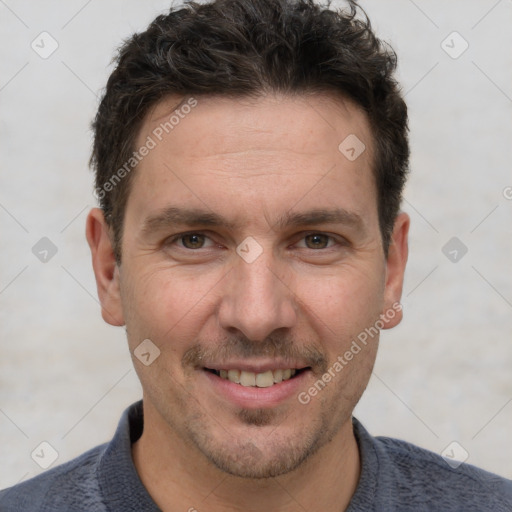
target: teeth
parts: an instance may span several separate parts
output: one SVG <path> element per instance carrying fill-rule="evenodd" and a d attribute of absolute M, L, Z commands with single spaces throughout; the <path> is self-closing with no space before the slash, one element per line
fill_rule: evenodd
<path fill-rule="evenodd" d="M 240 384 L 244 386 L 252 386 L 252 387 L 256 385 L 256 374 L 252 372 L 245 371 L 241 371 L 240 374 Z"/>
<path fill-rule="evenodd" d="M 273 385 L 274 383 L 273 377 L 273 373 L 270 369 L 269 371 L 262 373 L 260 373 L 256 374 L 255 381 L 257 387 L 269 387 Z"/>
<path fill-rule="evenodd" d="M 277 383 L 288 380 L 296 374 L 296 369 L 286 369 L 270 370 L 260 373 L 256 373 L 243 370 L 232 369 L 228 370 L 220 370 L 219 373 L 221 378 L 226 379 L 246 387 L 269 387 Z"/>
<path fill-rule="evenodd" d="M 273 377 L 274 383 L 280 383 L 283 379 L 283 370 L 279 369 L 280 370 L 275 370 L 273 373 Z"/>
<path fill-rule="evenodd" d="M 240 383 L 240 373 L 242 373 L 238 370 L 229 370 L 224 378 L 226 378 L 235 383 Z"/>

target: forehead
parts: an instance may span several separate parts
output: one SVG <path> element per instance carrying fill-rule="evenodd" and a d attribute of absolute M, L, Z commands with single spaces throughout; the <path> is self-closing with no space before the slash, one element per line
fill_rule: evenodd
<path fill-rule="evenodd" d="M 280 207 L 288 210 L 300 201 L 304 207 L 318 206 L 318 200 L 363 214 L 363 202 L 377 203 L 372 169 L 373 149 L 370 126 L 366 114 L 350 101 L 329 94 L 291 95 L 270 94 L 255 98 L 236 98 L 200 96 L 194 98 L 170 97 L 157 104 L 147 115 L 138 136 L 136 147 L 142 147 L 151 139 L 152 148 L 137 166 L 128 203 L 136 206 L 139 215 L 147 215 L 149 210 L 166 208 L 173 202 L 227 212 L 240 216 L 249 215 L 244 209 L 244 200 L 249 201 L 254 212 L 255 203 L 266 213 Z M 358 158 L 351 158 L 362 149 L 365 149 Z"/>
<path fill-rule="evenodd" d="M 161 143 L 160 138 L 174 141 L 173 151 L 176 155 L 185 156 L 191 149 L 189 144 L 182 144 L 183 140 L 193 138 L 194 150 L 189 156 L 215 156 L 222 147 L 236 146 L 239 151 L 260 149 L 315 154 L 335 148 L 349 135 L 356 134 L 363 140 L 369 150 L 364 157 L 369 157 L 372 149 L 371 132 L 366 114 L 354 103 L 341 96 L 330 93 L 302 94 L 289 95 L 275 93 L 252 97 L 199 96 L 193 98 L 169 97 L 156 104 L 147 115 L 139 134 L 138 142 L 142 144 L 146 137 L 153 135 Z"/>

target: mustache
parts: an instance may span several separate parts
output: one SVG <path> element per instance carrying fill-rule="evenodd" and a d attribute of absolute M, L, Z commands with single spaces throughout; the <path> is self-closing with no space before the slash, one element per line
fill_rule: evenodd
<path fill-rule="evenodd" d="M 232 358 L 278 358 L 293 361 L 298 361 L 305 366 L 309 366 L 314 371 L 322 374 L 326 372 L 328 367 L 327 358 L 315 344 L 310 342 L 298 343 L 289 336 L 276 334 L 270 335 L 261 341 L 253 341 L 242 334 L 226 337 L 219 340 L 212 347 L 212 342 L 205 343 L 200 340 L 185 352 L 181 362 L 184 369 L 192 367 L 197 368 L 203 366 L 204 361 L 220 363 Z"/>

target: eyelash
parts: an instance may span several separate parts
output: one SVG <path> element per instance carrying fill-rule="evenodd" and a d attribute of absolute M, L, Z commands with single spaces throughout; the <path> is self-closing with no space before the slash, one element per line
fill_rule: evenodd
<path fill-rule="evenodd" d="M 302 234 L 300 241 L 304 240 L 307 237 L 313 235 L 319 235 L 328 237 L 328 242 L 334 242 L 334 246 L 332 245 L 324 248 L 318 249 L 314 249 L 306 247 L 302 249 L 308 249 L 315 252 L 324 251 L 331 249 L 335 246 L 346 246 L 347 242 L 339 237 L 334 236 L 320 231 L 310 231 Z M 182 233 L 173 236 L 166 240 L 164 243 L 166 246 L 171 245 L 189 235 L 199 235 L 203 236 L 209 240 L 213 241 L 205 232 L 199 231 L 192 231 L 188 232 Z M 181 246 L 180 245 L 180 249 L 187 251 L 194 252 L 198 251 L 202 249 L 209 249 L 207 248 L 201 247 L 197 249 L 191 249 Z"/>

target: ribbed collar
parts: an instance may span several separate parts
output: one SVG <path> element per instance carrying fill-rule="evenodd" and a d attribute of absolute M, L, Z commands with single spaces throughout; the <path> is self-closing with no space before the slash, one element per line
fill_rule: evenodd
<path fill-rule="evenodd" d="M 143 414 L 142 401 L 133 404 L 124 411 L 114 436 L 103 454 L 98 467 L 98 479 L 105 506 L 110 512 L 142 512 L 161 512 L 154 502 L 140 480 L 132 459 L 131 445 L 141 436 L 143 427 Z"/>

